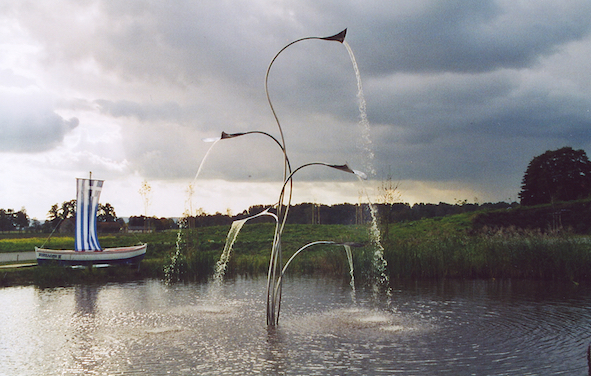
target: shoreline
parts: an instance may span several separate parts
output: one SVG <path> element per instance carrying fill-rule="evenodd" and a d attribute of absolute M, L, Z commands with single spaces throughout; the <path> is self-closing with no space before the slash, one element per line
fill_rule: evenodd
<path fill-rule="evenodd" d="M 24 261 L 36 261 L 36 258 L 35 251 L 27 251 L 25 252 L 14 252 L 0 253 L 0 263 L 4 263 Z"/>

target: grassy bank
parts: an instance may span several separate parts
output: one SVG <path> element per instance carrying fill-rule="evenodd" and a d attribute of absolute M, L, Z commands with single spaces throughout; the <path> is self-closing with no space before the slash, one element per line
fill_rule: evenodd
<path fill-rule="evenodd" d="M 50 266 L 46 267 L 3 269 L 0 273 L 0 286 L 31 283 L 41 286 L 68 285 L 77 283 L 123 281 L 150 278 L 165 279 L 165 269 L 170 267 L 172 257 L 176 252 L 178 243 L 180 247 L 180 256 L 173 268 L 173 280 L 192 281 L 207 279 L 212 276 L 216 263 L 219 259 L 225 244 L 229 226 L 213 226 L 195 229 L 182 230 L 179 242 L 178 231 L 171 231 L 141 234 L 123 234 L 99 237 L 102 246 L 107 247 L 136 244 L 142 242 L 148 243 L 148 249 L 139 269 L 126 266 L 87 270 L 88 269 L 73 270 Z M 273 238 L 274 228 L 273 224 L 247 224 L 240 233 L 233 247 L 232 255 L 227 266 L 226 275 L 247 274 L 261 274 L 267 272 L 269 256 Z M 286 228 L 282 242 L 285 260 L 303 245 L 316 240 L 331 240 L 347 242 L 367 242 L 366 226 L 329 225 L 325 226 L 305 225 L 293 225 Z M 322 273 L 328 275 L 345 275 L 348 271 L 348 264 L 342 247 L 328 246 L 315 246 L 298 256 L 290 266 L 290 273 Z M 33 250 L 35 246 L 41 246 L 47 239 L 22 233 L 20 237 L 11 234 L 9 238 L 0 239 L 0 252 L 23 252 Z M 70 236 L 53 236 L 46 248 L 65 249 L 74 247 L 74 239 Z M 361 251 L 356 257 L 359 264 L 364 254 L 370 253 Z"/>
<path fill-rule="evenodd" d="M 591 242 L 588 237 L 562 232 L 558 233 L 510 228 L 491 229 L 473 226 L 474 213 L 393 224 L 389 225 L 382 242 L 390 278 L 520 278 L 581 281 L 591 281 Z M 122 281 L 149 278 L 165 278 L 164 270 L 169 267 L 177 246 L 178 231 L 132 235 L 113 235 L 100 238 L 102 246 L 129 245 L 144 242 L 149 244 L 146 257 L 139 268 L 121 267 L 87 270 L 73 270 L 54 267 L 40 267 L 17 269 L 3 269 L 0 273 L 0 286 L 33 283 L 40 286 L 62 285 L 90 282 Z M 208 279 L 211 275 L 224 247 L 229 226 L 215 226 L 182 231 L 180 239 L 180 255 L 172 274 L 174 280 L 189 281 Z M 234 246 L 226 274 L 265 274 L 267 269 L 274 228 L 272 224 L 247 224 L 240 233 Z M 370 244 L 367 226 L 325 225 L 288 225 L 284 233 L 283 242 L 284 261 L 302 246 L 312 241 L 327 240 Z M 347 260 L 342 247 L 332 246 L 315 246 L 299 255 L 290 267 L 290 273 L 346 276 L 348 272 Z M 27 235 L 16 236 L 0 238 L 0 252 L 30 251 L 44 243 L 46 239 Z M 374 250 L 370 245 L 353 250 L 356 278 L 359 282 L 369 275 Z M 73 237 L 53 237 L 46 247 L 64 248 L 73 247 Z"/>
<path fill-rule="evenodd" d="M 386 249 L 385 257 L 388 262 L 388 269 L 392 278 L 519 278 L 552 280 L 591 281 L 591 238 L 562 231 L 558 232 L 523 229 L 513 227 L 493 229 L 482 228 L 475 232 L 472 221 L 474 214 L 464 214 L 442 218 L 429 219 L 390 226 L 390 234 L 384 245 Z"/>

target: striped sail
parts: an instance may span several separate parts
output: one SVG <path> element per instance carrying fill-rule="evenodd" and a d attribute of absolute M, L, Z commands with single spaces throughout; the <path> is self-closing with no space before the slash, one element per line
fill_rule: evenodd
<path fill-rule="evenodd" d="M 97 214 L 99 199 L 103 184 L 103 180 L 79 179 L 77 179 L 76 224 L 75 251 L 101 251 L 102 249 L 98 241 L 97 232 Z"/>

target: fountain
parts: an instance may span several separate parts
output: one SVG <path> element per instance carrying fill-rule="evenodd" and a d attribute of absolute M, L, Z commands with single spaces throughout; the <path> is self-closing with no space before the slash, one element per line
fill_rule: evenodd
<path fill-rule="evenodd" d="M 354 298 L 354 278 L 352 261 L 351 248 L 360 244 L 342 243 L 324 240 L 307 244 L 294 253 L 287 262 L 283 265 L 281 242 L 281 238 L 287 219 L 292 197 L 293 183 L 293 175 L 304 168 L 315 166 L 327 167 L 356 175 L 359 180 L 367 179 L 367 174 L 352 169 L 346 164 L 339 165 L 320 162 L 311 162 L 302 165 L 293 170 L 289 160 L 284 136 L 281 124 L 273 106 L 268 89 L 268 79 L 273 64 L 283 51 L 294 44 L 302 41 L 315 39 L 317 40 L 334 41 L 345 44 L 354 64 L 358 82 L 361 118 L 364 128 L 364 139 L 368 139 L 368 124 L 365 113 L 365 104 L 359 78 L 359 72 L 350 47 L 345 43 L 346 29 L 330 37 L 307 37 L 296 40 L 283 47 L 272 59 L 267 69 L 265 77 L 265 91 L 269 105 L 279 130 L 279 139 L 268 133 L 260 131 L 253 131 L 238 133 L 230 133 L 222 132 L 220 137 L 204 139 L 204 141 L 217 143 L 217 141 L 254 134 L 260 134 L 271 138 L 281 148 L 284 158 L 283 185 L 275 206 L 276 215 L 269 212 L 270 208 L 259 214 L 234 222 L 227 238 L 223 253 L 217 265 L 214 280 L 217 284 L 221 283 L 234 241 L 245 222 L 261 215 L 269 215 L 274 217 L 276 222 L 268 269 L 266 301 L 267 309 L 267 325 L 273 327 L 278 324 L 281 303 L 282 285 L 283 277 L 293 259 L 304 250 L 318 244 L 343 246 L 350 266 L 351 284 Z M 376 249 L 374 257 L 374 265 L 379 275 L 384 276 L 385 266 L 375 216 L 373 207 L 372 214 L 374 225 L 372 225 L 372 244 Z M 373 155 L 369 153 L 370 161 Z M 369 170 L 373 173 L 373 167 Z"/>

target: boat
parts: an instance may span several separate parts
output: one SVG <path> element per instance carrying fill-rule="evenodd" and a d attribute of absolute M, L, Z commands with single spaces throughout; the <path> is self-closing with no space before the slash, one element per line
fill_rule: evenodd
<path fill-rule="evenodd" d="M 100 245 L 97 234 L 97 215 L 99 199 L 104 180 L 90 179 L 77 178 L 77 184 L 75 234 L 75 250 L 55 250 L 35 247 L 36 258 L 38 265 L 57 263 L 58 265 L 75 267 L 80 266 L 106 266 L 116 264 L 139 264 L 145 255 L 147 247 L 145 243 L 140 245 L 103 249 Z"/>

